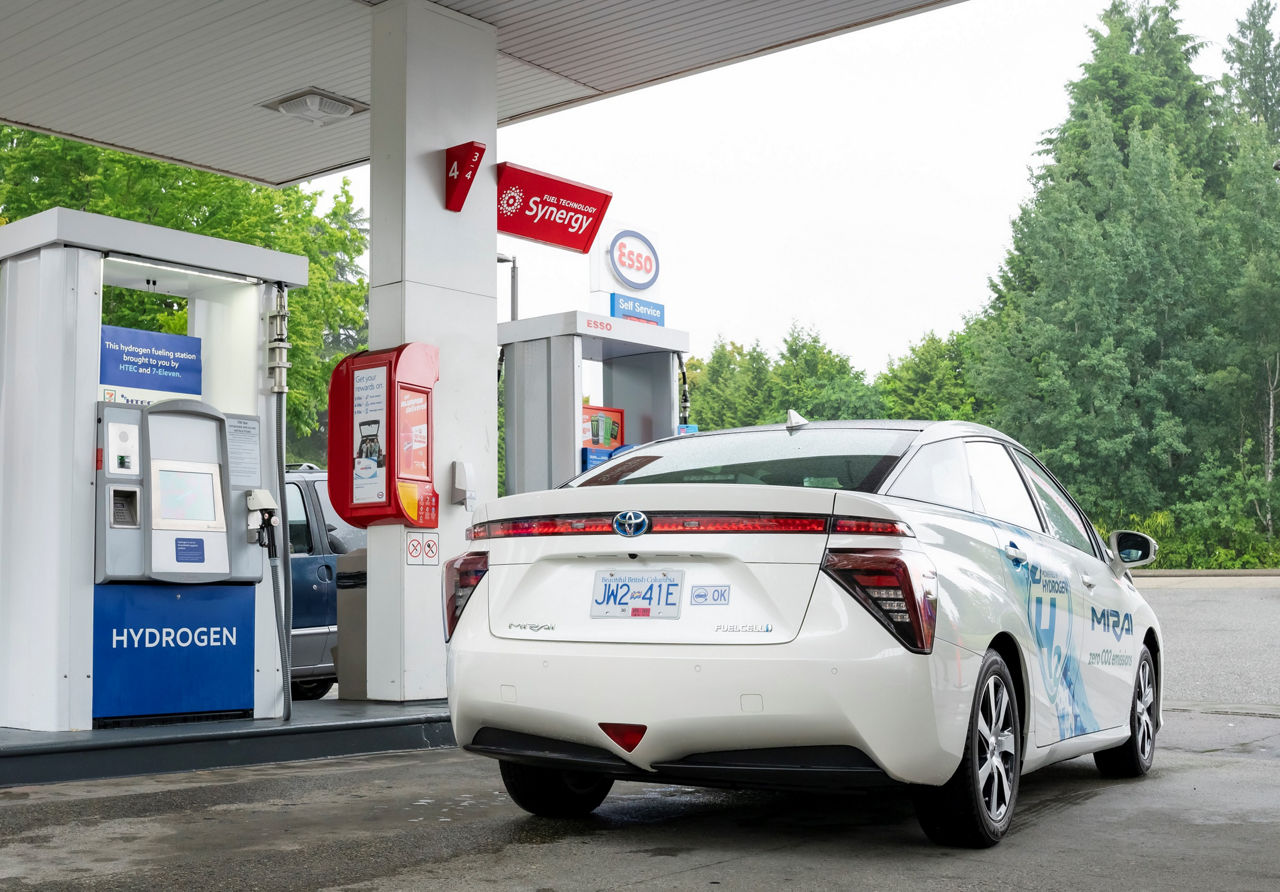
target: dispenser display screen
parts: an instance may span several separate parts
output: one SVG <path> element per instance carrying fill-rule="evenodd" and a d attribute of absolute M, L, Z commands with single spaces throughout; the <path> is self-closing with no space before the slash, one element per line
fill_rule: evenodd
<path fill-rule="evenodd" d="M 192 522 L 213 522 L 217 521 L 215 477 L 212 473 L 170 470 L 159 470 L 157 475 L 158 493 L 158 514 L 162 520 Z"/>

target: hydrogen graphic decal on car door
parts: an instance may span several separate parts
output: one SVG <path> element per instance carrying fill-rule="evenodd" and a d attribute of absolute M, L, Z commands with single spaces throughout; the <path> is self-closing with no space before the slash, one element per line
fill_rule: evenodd
<path fill-rule="evenodd" d="M 1057 721 L 1057 739 L 1063 739 L 1098 729 L 1081 670 L 1079 643 L 1081 638 L 1076 629 L 1077 619 L 1069 569 L 1066 565 L 1051 561 L 1052 567 L 1038 562 L 1030 564 L 1028 583 L 1027 616 L 1037 647 L 1038 662 L 1048 697 Z"/>

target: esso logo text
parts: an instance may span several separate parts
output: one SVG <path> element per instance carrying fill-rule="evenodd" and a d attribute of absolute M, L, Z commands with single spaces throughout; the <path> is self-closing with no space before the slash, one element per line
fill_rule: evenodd
<path fill-rule="evenodd" d="M 659 264 L 657 252 L 653 245 L 646 237 L 635 231 L 625 230 L 616 234 L 611 243 L 609 251 L 609 264 L 616 278 L 625 285 L 635 290 L 643 290 L 655 285 L 659 272 Z"/>
<path fill-rule="evenodd" d="M 601 319 L 588 317 L 585 324 L 585 328 L 612 332 L 613 327 L 611 322 Z"/>

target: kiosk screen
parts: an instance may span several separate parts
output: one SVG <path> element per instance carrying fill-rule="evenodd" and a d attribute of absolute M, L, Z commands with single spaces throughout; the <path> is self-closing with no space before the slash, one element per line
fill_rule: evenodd
<path fill-rule="evenodd" d="M 159 470 L 157 477 L 159 492 L 159 515 L 161 519 L 173 521 L 196 521 L 213 522 L 217 520 L 214 474 L 189 471 Z"/>

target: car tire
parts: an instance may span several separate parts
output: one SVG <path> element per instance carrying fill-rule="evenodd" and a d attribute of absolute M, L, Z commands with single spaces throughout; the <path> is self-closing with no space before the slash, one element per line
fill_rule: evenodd
<path fill-rule="evenodd" d="M 291 681 L 291 698 L 296 701 L 321 700 L 331 689 L 335 683 L 333 679 L 303 679 Z"/>
<path fill-rule="evenodd" d="M 501 775 L 508 793 L 513 801 L 524 810 L 538 816 L 553 818 L 575 818 L 587 816 L 605 800 L 613 785 L 613 778 L 534 766 L 502 760 L 500 764 Z"/>
<path fill-rule="evenodd" d="M 919 824 L 931 840 L 941 845 L 984 849 L 998 843 L 1009 828 L 1016 803 L 1021 767 L 1022 743 L 1018 704 L 1010 672 L 1002 657 L 995 650 L 988 650 L 980 669 L 961 764 L 943 787 L 918 789 L 914 797 Z"/>
<path fill-rule="evenodd" d="M 1154 662 L 1148 649 L 1144 646 L 1140 651 L 1135 679 L 1130 718 L 1131 735 L 1124 744 L 1094 753 L 1095 764 L 1102 775 L 1109 778 L 1132 778 L 1144 776 L 1150 770 L 1154 757 L 1156 727 L 1155 723 L 1158 712 L 1158 686 Z"/>

